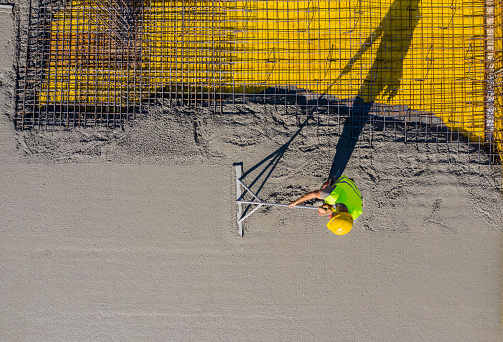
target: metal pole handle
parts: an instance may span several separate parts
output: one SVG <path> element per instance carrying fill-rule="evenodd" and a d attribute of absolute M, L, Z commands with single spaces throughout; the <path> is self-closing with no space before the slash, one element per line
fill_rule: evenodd
<path fill-rule="evenodd" d="M 285 204 L 271 203 L 264 202 L 248 201 L 239 200 L 236 202 L 243 204 L 249 204 L 262 205 L 275 206 L 284 207 L 288 207 L 290 206 Z M 303 206 L 297 205 L 299 206 L 294 206 L 291 208 L 310 209 L 316 209 L 317 211 L 318 207 L 316 206 Z"/>

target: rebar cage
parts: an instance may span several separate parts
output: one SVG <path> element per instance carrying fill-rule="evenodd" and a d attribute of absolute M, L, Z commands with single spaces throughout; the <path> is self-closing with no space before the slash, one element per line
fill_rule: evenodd
<path fill-rule="evenodd" d="M 55 126 L 119 126 L 138 115 L 153 99 L 164 98 L 172 105 L 206 106 L 220 113 L 225 103 L 265 102 L 310 108 L 336 115 L 356 118 L 365 125 L 369 112 L 403 121 L 414 117 L 420 124 L 442 126 L 486 147 L 490 154 L 501 155 L 503 148 L 502 55 L 502 16 L 503 0 L 360 0 L 304 1 L 294 0 L 247 1 L 145 0 L 39 0 L 30 5 L 26 44 L 19 49 L 19 72 L 15 125 L 20 129 Z"/>

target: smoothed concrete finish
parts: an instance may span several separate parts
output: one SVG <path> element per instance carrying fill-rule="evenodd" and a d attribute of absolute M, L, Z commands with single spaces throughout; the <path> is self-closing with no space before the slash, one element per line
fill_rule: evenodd
<path fill-rule="evenodd" d="M 102 164 L 45 165 L 13 164 L 1 166 L 2 186 L 0 193 L 0 263 L 3 275 L 0 279 L 0 341 L 55 341 L 238 340 L 383 341 L 400 340 L 423 341 L 498 341 L 501 317 L 501 232 L 405 233 L 355 231 L 338 238 L 324 228 L 315 232 L 305 231 L 305 225 L 319 225 L 318 218 L 292 212 L 283 232 L 265 226 L 257 233 L 249 232 L 243 239 L 237 236 L 230 208 L 233 189 L 229 170 L 220 166 L 175 167 Z"/>

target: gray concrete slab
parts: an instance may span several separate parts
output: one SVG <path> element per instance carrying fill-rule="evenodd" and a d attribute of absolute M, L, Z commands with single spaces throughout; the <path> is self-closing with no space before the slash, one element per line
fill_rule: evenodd
<path fill-rule="evenodd" d="M 90 163 L 61 165 L 1 164 L 0 217 L 0 266 L 3 274 L 0 280 L 0 341 L 69 341 L 159 341 L 188 340 L 276 341 L 291 340 L 314 341 L 499 341 L 501 336 L 501 232 L 370 233 L 360 229 L 339 239 L 325 229 L 313 233 L 304 227 L 320 224 L 318 218 L 298 212 L 290 216 L 282 233 L 267 225 L 248 232 L 244 238 L 237 237 L 230 205 L 235 191 L 232 182 L 232 170 L 221 166 L 166 166 L 99 164 Z"/>

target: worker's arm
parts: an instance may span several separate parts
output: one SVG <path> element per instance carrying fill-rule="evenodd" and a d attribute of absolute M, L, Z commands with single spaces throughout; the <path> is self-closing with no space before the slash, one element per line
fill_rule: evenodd
<path fill-rule="evenodd" d="M 318 190 L 307 193 L 298 199 L 294 201 L 289 203 L 289 207 L 291 208 L 303 202 L 313 199 L 322 199 L 321 194 L 321 190 Z"/>

